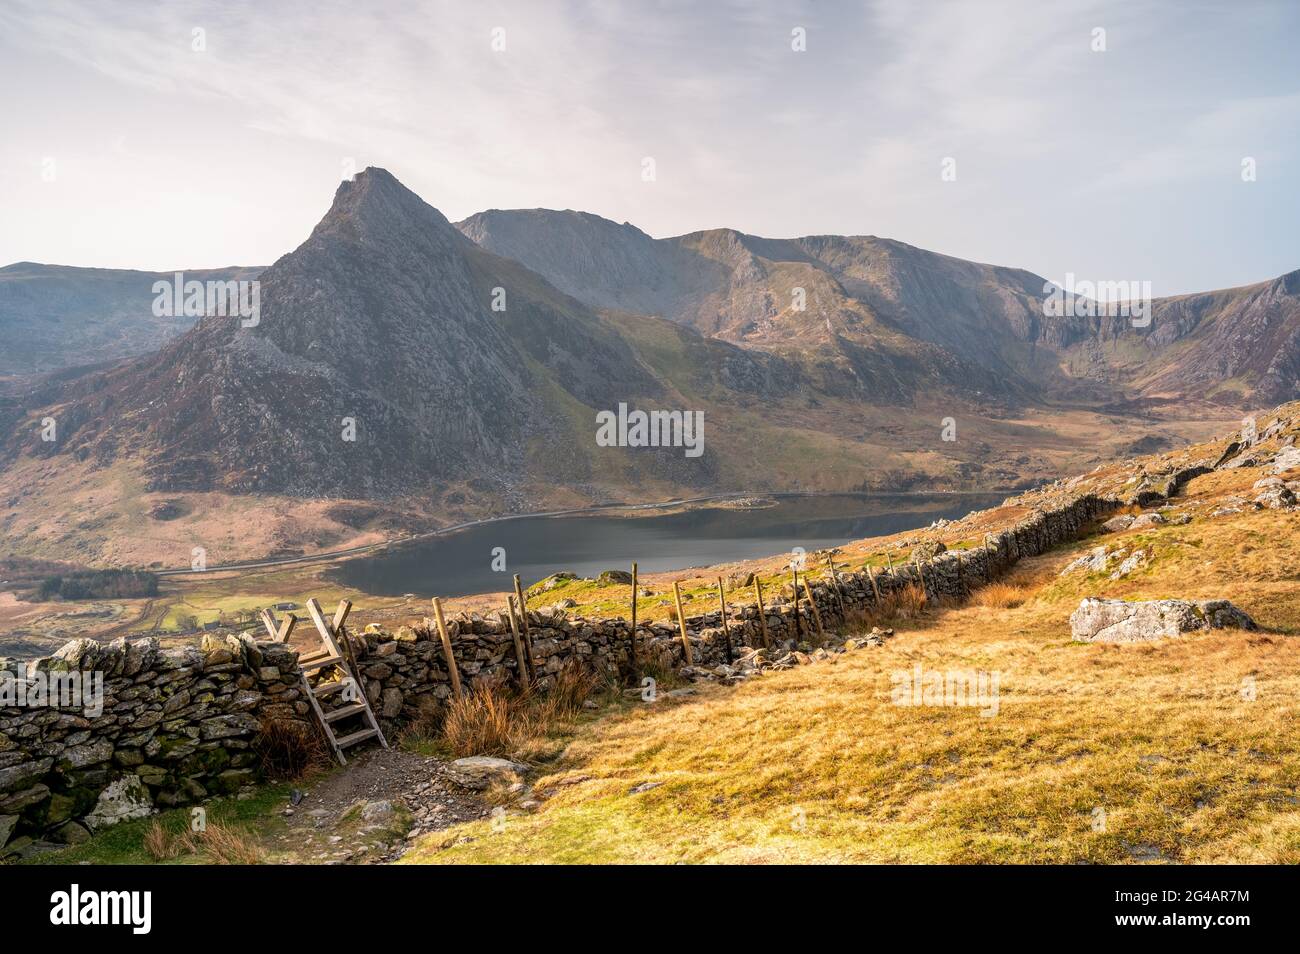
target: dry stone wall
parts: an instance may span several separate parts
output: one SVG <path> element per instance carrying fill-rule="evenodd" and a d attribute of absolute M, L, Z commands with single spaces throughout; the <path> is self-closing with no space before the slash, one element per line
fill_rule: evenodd
<path fill-rule="evenodd" d="M 161 649 L 156 640 L 69 643 L 53 656 L 27 662 L 0 659 L 0 668 L 26 680 L 50 672 L 100 674 L 103 686 L 102 712 L 47 705 L 0 707 L 0 857 L 26 853 L 43 841 L 77 842 L 94 829 L 124 818 L 231 793 L 256 780 L 259 769 L 257 734 L 270 720 L 314 725 L 301 687 L 294 648 L 245 635 L 205 639 L 200 646 Z M 875 587 L 865 571 L 840 573 L 837 585 L 824 578 L 811 586 L 824 626 L 832 628 L 903 587 L 923 584 L 928 596 L 961 599 L 1020 560 L 1074 539 L 1086 525 L 1115 508 L 1116 501 L 1085 495 L 1049 510 L 1042 510 L 989 539 L 987 546 L 943 553 L 918 565 L 909 563 L 875 575 Z M 364 690 L 388 733 L 435 709 L 451 695 L 450 679 L 436 632 L 428 627 L 403 627 L 396 631 L 349 634 Z M 626 666 L 631 633 L 627 620 L 572 618 L 559 609 L 529 611 L 533 658 L 544 681 L 575 660 L 612 673 Z M 497 613 L 448 619 L 457 666 L 465 682 L 514 679 L 517 665 L 508 621 Z M 715 665 L 727 660 L 719 611 L 685 618 L 696 667 Z M 638 626 L 638 645 L 672 665 L 684 664 L 684 652 L 676 624 L 656 622 Z M 765 613 L 769 637 L 780 642 L 796 638 L 794 602 L 774 593 Z M 757 645 L 761 628 L 756 604 L 729 605 L 732 644 Z M 811 632 L 806 599 L 799 610 L 804 634 Z"/>

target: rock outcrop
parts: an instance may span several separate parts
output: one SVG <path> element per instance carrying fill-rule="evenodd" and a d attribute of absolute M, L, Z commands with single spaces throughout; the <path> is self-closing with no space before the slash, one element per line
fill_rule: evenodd
<path fill-rule="evenodd" d="M 1086 598 L 1070 617 L 1072 639 L 1085 642 L 1130 643 L 1154 641 L 1206 629 L 1227 628 L 1257 629 L 1255 622 L 1244 612 L 1226 600 L 1213 600 L 1196 603 L 1183 600 L 1128 601 L 1116 599 Z"/>

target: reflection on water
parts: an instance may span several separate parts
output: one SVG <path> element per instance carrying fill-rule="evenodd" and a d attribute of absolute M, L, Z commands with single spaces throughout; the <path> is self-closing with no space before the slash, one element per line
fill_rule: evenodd
<path fill-rule="evenodd" d="M 519 573 L 526 585 L 562 569 L 593 577 L 605 569 L 627 569 L 635 559 L 643 572 L 655 572 L 767 556 L 800 546 L 809 551 L 857 539 L 922 527 L 941 517 L 951 519 L 1001 502 L 1001 495 L 846 494 L 822 496 L 789 496 L 777 498 L 775 506 L 757 509 L 709 508 L 644 517 L 602 516 L 528 517 L 485 524 L 342 563 L 329 574 L 339 582 L 376 595 L 415 594 L 453 596 L 509 589 L 512 573 Z M 505 549 L 505 571 L 493 570 L 493 550 Z"/>

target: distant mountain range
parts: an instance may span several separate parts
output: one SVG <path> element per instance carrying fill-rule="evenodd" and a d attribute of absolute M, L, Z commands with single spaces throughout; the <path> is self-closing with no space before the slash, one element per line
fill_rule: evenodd
<path fill-rule="evenodd" d="M 116 269 L 86 268 L 21 262 L 0 268 L 0 354 L 0 375 L 41 372 L 120 359 L 153 350 L 192 327 L 197 318 L 183 316 L 161 317 L 153 315 L 154 282 L 173 280 L 173 274 Z M 263 268 L 235 267 L 185 272 L 188 278 L 201 281 L 255 279 Z"/>
<path fill-rule="evenodd" d="M 269 267 L 186 274 L 186 278 L 260 279 L 259 321 L 209 315 L 183 331 L 184 319 L 154 318 L 150 288 L 165 275 L 19 264 L 0 271 L 0 328 L 11 342 L 5 371 L 53 370 L 0 383 L 0 491 L 37 514 L 60 480 L 108 473 L 147 494 L 381 501 L 435 515 L 538 509 L 553 501 L 662 499 L 688 490 L 992 489 L 1017 486 L 1130 449 L 1195 437 L 1253 404 L 1274 404 L 1300 395 L 1300 272 L 1246 288 L 1157 300 L 1149 328 L 1118 318 L 1048 318 L 1043 311 L 1044 280 L 1028 272 L 967 262 L 880 238 L 824 236 L 775 241 L 721 229 L 656 241 L 634 227 L 578 212 L 488 211 L 454 225 L 384 170 L 371 168 L 339 186 L 331 208 L 302 245 Z M 703 412 L 706 452 L 690 458 L 678 447 L 603 446 L 596 439 L 596 414 L 626 407 Z M 16 509 L 0 525 L 16 539 L 53 539 Z M 97 528 L 95 505 L 77 526 Z M 948 419 L 957 423 L 956 440 L 941 436 Z M 119 521 L 143 508 L 114 508 Z M 57 421 L 55 441 L 40 425 Z"/>
<path fill-rule="evenodd" d="M 490 210 L 456 224 L 480 246 L 526 265 L 563 291 L 595 307 L 666 316 L 706 334 L 765 350 L 810 352 L 847 370 L 880 371 L 863 357 L 873 354 L 893 372 L 883 384 L 896 397 L 895 385 L 924 384 L 937 367 L 957 372 L 969 385 L 1003 394 L 1046 398 L 1199 397 L 1230 405 L 1279 403 L 1300 395 L 1300 269 L 1270 281 L 1233 289 L 1155 299 L 1149 324 L 1140 327 L 1121 317 L 1049 317 L 1044 314 L 1044 279 L 1027 271 L 973 263 L 872 236 L 812 236 L 790 240 L 768 239 L 720 228 L 656 241 L 633 226 L 574 211 Z M 882 383 L 867 373 L 858 380 L 864 392 L 877 392 Z M 803 288 L 805 311 L 794 310 L 791 290 Z"/>

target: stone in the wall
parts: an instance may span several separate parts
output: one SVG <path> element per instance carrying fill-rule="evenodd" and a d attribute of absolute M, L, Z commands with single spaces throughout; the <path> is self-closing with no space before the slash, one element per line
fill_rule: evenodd
<path fill-rule="evenodd" d="M 130 819 L 144 817 L 153 813 L 154 807 L 149 792 L 138 775 L 124 775 L 109 784 L 100 794 L 93 809 L 83 820 L 91 830 L 97 830 Z"/>

